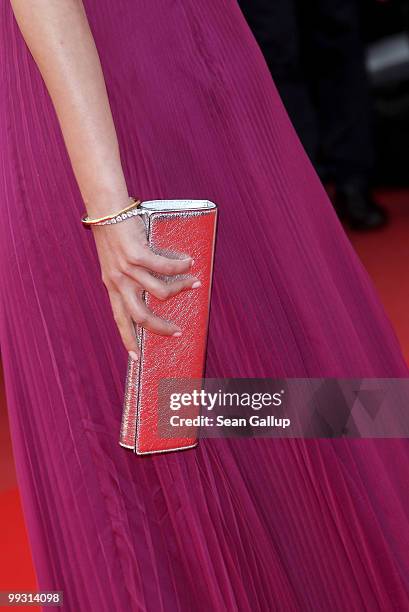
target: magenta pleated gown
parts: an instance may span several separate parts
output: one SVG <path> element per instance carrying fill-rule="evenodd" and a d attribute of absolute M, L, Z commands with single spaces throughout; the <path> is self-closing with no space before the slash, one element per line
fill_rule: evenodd
<path fill-rule="evenodd" d="M 0 338 L 15 462 L 39 589 L 63 591 L 66 612 L 309 611 L 313 612 L 409 610 L 409 448 L 407 440 L 202 440 L 198 449 L 142 458 L 118 445 L 127 356 L 111 314 L 107 293 L 102 283 L 92 233 L 81 228 L 82 203 L 50 99 L 38 71 L 16 25 L 8 0 L 1 0 L 0 81 Z M 398 341 L 367 275 L 349 243 L 286 114 L 259 49 L 234 0 L 87 0 L 85 4 L 102 62 L 130 193 L 143 198 L 208 198 L 220 205 L 206 372 L 207 377 L 408 377 Z"/>

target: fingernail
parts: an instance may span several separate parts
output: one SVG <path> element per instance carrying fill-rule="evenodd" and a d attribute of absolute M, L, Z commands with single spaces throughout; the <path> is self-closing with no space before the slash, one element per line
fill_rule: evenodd
<path fill-rule="evenodd" d="M 177 331 L 173 333 L 172 336 L 175 337 L 179 337 L 183 334 L 182 333 L 181 331 Z"/>
<path fill-rule="evenodd" d="M 191 288 L 197 288 L 201 286 L 201 281 L 197 280 L 199 281 L 195 281 L 192 285 Z"/>
<path fill-rule="evenodd" d="M 193 260 L 192 258 L 191 265 L 192 266 L 193 266 L 195 262 L 194 258 Z"/>
<path fill-rule="evenodd" d="M 132 360 L 137 361 L 138 361 L 138 355 L 133 351 L 129 351 L 129 355 Z"/>

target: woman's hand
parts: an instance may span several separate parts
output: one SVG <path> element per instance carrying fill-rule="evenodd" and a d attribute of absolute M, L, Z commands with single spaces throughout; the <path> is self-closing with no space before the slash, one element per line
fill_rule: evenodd
<path fill-rule="evenodd" d="M 138 347 L 133 324 L 134 322 L 155 333 L 168 336 L 181 335 L 182 331 L 174 323 L 155 316 L 143 302 L 142 293 L 144 289 L 159 299 L 166 299 L 186 289 L 194 289 L 200 286 L 200 281 L 193 277 L 165 282 L 153 276 L 150 272 L 168 276 L 188 273 L 193 262 L 192 258 L 174 259 L 155 254 L 148 245 L 144 223 L 140 217 L 135 217 L 114 225 L 96 226 L 92 228 L 100 261 L 102 280 L 108 291 L 114 317 L 124 344 L 133 359 L 137 359 Z"/>

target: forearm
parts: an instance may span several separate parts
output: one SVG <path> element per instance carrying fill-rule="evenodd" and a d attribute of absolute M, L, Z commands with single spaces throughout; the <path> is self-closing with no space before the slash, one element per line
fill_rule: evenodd
<path fill-rule="evenodd" d="M 38 66 L 54 104 L 74 172 L 89 215 L 96 216 L 108 213 L 127 204 L 128 193 L 121 165 L 117 139 L 99 58 L 81 0 L 10 0 L 22 34 Z"/>

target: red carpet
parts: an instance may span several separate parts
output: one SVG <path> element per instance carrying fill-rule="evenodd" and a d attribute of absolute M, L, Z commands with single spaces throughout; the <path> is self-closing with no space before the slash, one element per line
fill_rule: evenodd
<path fill-rule="evenodd" d="M 16 481 L 8 425 L 4 389 L 2 375 L 0 370 L 0 526 L 0 591 L 37 591 L 36 583 L 20 502 Z M 18 610 L 32 612 L 40 610 L 35 606 L 19 606 Z M 10 610 L 13 608 L 0 606 L 2 610 Z"/>
<path fill-rule="evenodd" d="M 398 334 L 406 357 L 409 363 L 409 191 L 398 191 L 379 194 L 380 201 L 386 205 L 391 215 L 391 225 L 383 230 L 366 234 L 349 232 L 350 239 L 372 277 L 380 294 L 381 298 Z M 0 566 L 0 590 L 36 591 L 35 578 L 16 485 L 6 414 L 4 391 L 1 385 L 0 390 L 0 538 L 1 545 Z M 19 607 L 19 610 L 37 611 L 37 607 Z"/>
<path fill-rule="evenodd" d="M 381 297 L 382 301 L 399 337 L 406 359 L 409 363 L 409 221 L 409 191 L 397 191 L 395 192 L 378 192 L 379 202 L 385 205 L 391 216 L 391 222 L 388 228 L 375 232 L 366 234 L 349 232 L 352 243 L 358 252 L 365 266 L 371 275 Z"/>
<path fill-rule="evenodd" d="M 17 488 L 0 491 L 1 515 L 1 528 L 0 532 L 1 542 L 0 571 L 0 591 L 37 591 L 35 577 L 21 510 L 20 501 Z M 19 606 L 17 610 L 34 611 L 41 609 L 36 606 Z M 0 609 L 9 610 L 12 608 L 0 606 Z"/>

